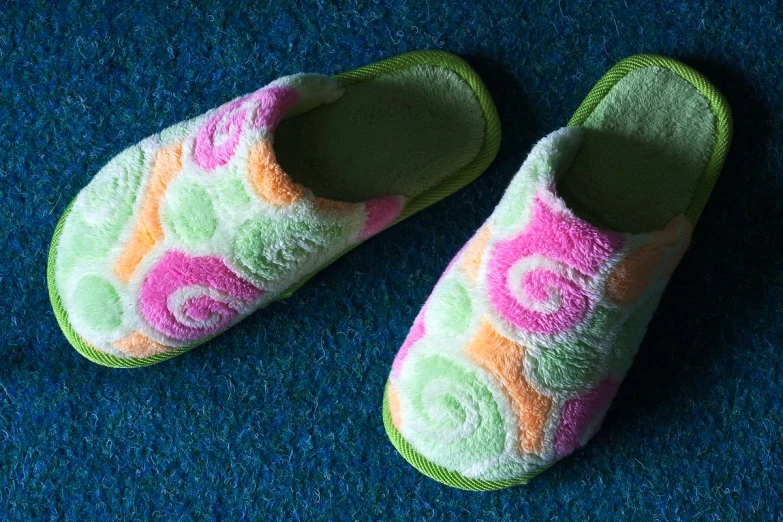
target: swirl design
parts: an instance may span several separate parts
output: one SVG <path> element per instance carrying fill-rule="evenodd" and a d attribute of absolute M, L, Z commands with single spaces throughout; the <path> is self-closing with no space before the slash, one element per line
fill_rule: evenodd
<path fill-rule="evenodd" d="M 191 257 L 176 251 L 169 251 L 149 273 L 142 284 L 139 301 L 142 316 L 155 329 L 173 339 L 180 341 L 193 341 L 215 333 L 227 327 L 244 314 L 249 312 L 263 293 L 260 289 L 242 279 L 232 271 L 218 257 Z"/>
<path fill-rule="evenodd" d="M 74 203 L 73 211 L 66 220 L 58 245 L 56 267 L 58 284 L 62 290 L 61 295 L 69 294 L 64 288 L 76 284 L 82 273 L 77 273 L 75 277 L 70 277 L 77 265 L 83 261 L 104 259 L 121 234 L 123 228 L 131 216 L 143 175 L 144 155 L 142 149 L 136 146 L 127 149 L 110 161 L 81 192 Z"/>
<path fill-rule="evenodd" d="M 315 198 L 285 173 L 275 160 L 271 134 L 287 112 L 296 105 L 300 112 L 339 98 L 343 91 L 338 81 L 320 76 L 291 77 L 232 101 L 204 115 L 172 127 L 129 148 L 112 159 L 78 195 L 57 242 L 55 283 L 68 319 L 85 343 L 98 350 L 138 358 L 164 353 L 218 333 L 257 307 L 266 293 L 286 288 L 294 281 L 324 264 L 347 246 L 389 225 L 400 214 L 404 197 L 377 198 L 365 203 L 341 203 Z M 220 169 L 217 179 L 203 173 Z M 276 212 L 295 203 L 297 208 Z"/>
<path fill-rule="evenodd" d="M 491 303 L 497 312 L 513 325 L 529 333 L 549 335 L 570 329 L 589 313 L 598 297 L 589 289 L 590 279 L 596 275 L 600 266 L 622 246 L 623 237 L 619 234 L 603 232 L 575 217 L 564 208 L 555 208 L 558 202 L 546 201 L 546 197 L 540 194 L 536 199 L 530 224 L 523 233 L 509 240 L 498 242 L 493 251 L 488 267 L 487 288 Z"/>
<path fill-rule="evenodd" d="M 540 453 L 544 442 L 544 432 L 547 418 L 551 410 L 552 403 L 551 399 L 541 394 L 528 382 L 523 373 L 523 362 L 526 350 L 523 346 L 501 335 L 485 320 L 480 326 L 475 336 L 466 346 L 466 354 L 491 375 L 501 386 L 510 402 L 516 416 L 518 427 L 518 448 L 523 453 Z"/>
<path fill-rule="evenodd" d="M 462 470 L 483 466 L 495 461 L 506 452 L 507 426 L 513 417 L 508 405 L 501 404 L 475 367 L 466 361 L 457 361 L 443 354 L 413 354 L 404 361 L 396 387 L 401 405 L 400 429 L 408 441 L 429 460 L 447 468 Z"/>
<path fill-rule="evenodd" d="M 452 275 L 440 280 L 433 291 L 433 295 L 429 301 L 426 316 L 427 330 L 440 337 L 458 337 L 468 329 L 473 319 L 473 304 L 469 292 L 459 277 Z"/>
<path fill-rule="evenodd" d="M 171 235 L 184 244 L 190 246 L 196 246 L 202 244 L 211 239 L 218 226 L 218 220 L 212 199 L 206 189 L 190 180 L 182 183 L 174 183 L 168 192 L 161 214 L 160 221 L 168 224 Z"/>
<path fill-rule="evenodd" d="M 237 266 L 248 274 L 271 284 L 278 284 L 297 275 L 298 270 L 311 268 L 312 263 L 328 252 L 330 247 L 344 239 L 345 231 L 342 223 L 315 222 L 295 220 L 282 221 L 264 218 L 256 220 L 249 220 L 241 226 L 233 240 L 232 247 L 233 259 Z"/>
<path fill-rule="evenodd" d="M 573 452 L 596 433 L 635 355 L 666 282 L 686 249 L 693 225 L 683 216 L 674 217 L 663 230 L 646 234 L 625 234 L 603 231 L 576 217 L 554 191 L 557 164 L 575 153 L 572 143 L 553 151 L 553 139 L 523 166 L 517 187 L 510 188 L 493 215 L 457 255 L 436 285 L 393 363 L 387 394 L 389 413 L 396 433 L 389 429 L 393 441 L 401 435 L 411 446 L 397 446 L 406 458 L 425 473 L 441 480 L 431 463 L 461 474 L 443 481 L 459 485 L 464 478 L 495 480 L 525 478 Z"/>
<path fill-rule="evenodd" d="M 296 103 L 298 97 L 296 91 L 290 88 L 275 86 L 262 89 L 256 92 L 237 99 L 225 105 L 206 121 L 196 136 L 193 157 L 197 165 L 208 170 L 213 170 L 230 162 L 234 156 L 243 135 L 247 120 L 252 118 L 252 128 L 265 128 L 271 131 L 275 128 L 288 109 Z"/>

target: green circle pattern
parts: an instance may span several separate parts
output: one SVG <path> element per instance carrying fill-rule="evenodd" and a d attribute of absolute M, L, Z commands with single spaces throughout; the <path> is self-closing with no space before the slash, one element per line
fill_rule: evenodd
<path fill-rule="evenodd" d="M 223 179 L 216 187 L 216 198 L 221 206 L 226 210 L 232 211 L 239 207 L 243 206 L 251 201 L 243 184 L 242 176 L 237 173 L 236 168 L 233 168 L 230 174 Z"/>
<path fill-rule="evenodd" d="M 617 339 L 612 348 L 612 357 L 610 363 L 610 370 L 615 379 L 622 379 L 630 367 L 646 332 L 649 323 L 658 305 L 659 295 L 648 299 L 629 315 L 619 331 Z"/>
<path fill-rule="evenodd" d="M 112 283 L 98 275 L 87 275 L 79 280 L 71 297 L 71 309 L 84 323 L 97 330 L 105 332 L 113 330 L 122 324 L 123 311 L 119 295 Z"/>
<path fill-rule="evenodd" d="M 218 222 L 211 198 L 205 189 L 193 181 L 187 181 L 173 184 L 166 196 L 166 200 L 161 217 L 162 221 L 168 225 L 174 238 L 189 246 L 196 246 L 210 240 L 217 228 Z"/>
<path fill-rule="evenodd" d="M 505 420 L 501 408 L 492 392 L 473 369 L 468 369 L 466 365 L 452 360 L 441 354 L 415 356 L 408 362 L 397 387 L 407 408 L 403 410 L 404 423 L 411 429 L 406 430 L 406 438 L 428 459 L 449 469 L 463 469 L 495 459 L 504 453 L 507 433 Z"/>
<path fill-rule="evenodd" d="M 101 169 L 92 181 L 85 187 L 80 195 L 79 210 L 84 219 L 88 223 L 94 224 L 101 229 L 119 233 L 117 229 L 121 227 L 131 214 L 143 173 L 144 155 L 140 147 L 134 146 L 122 152 Z"/>
<path fill-rule="evenodd" d="M 437 335 L 456 336 L 465 332 L 470 324 L 473 312 L 472 302 L 467 288 L 456 278 L 452 276 L 445 279 L 438 284 L 427 307 L 426 318 L 427 330 Z"/>
<path fill-rule="evenodd" d="M 524 362 L 527 375 L 538 387 L 555 393 L 572 392 L 585 389 L 599 381 L 601 376 L 600 355 L 596 349 L 584 343 L 578 341 L 574 343 L 554 343 L 536 352 L 529 350 Z"/>
<path fill-rule="evenodd" d="M 329 247 L 345 235 L 344 227 L 337 223 L 325 223 L 291 220 L 258 219 L 249 221 L 242 225 L 238 231 L 232 245 L 233 257 L 239 266 L 257 278 L 271 282 L 282 280 L 289 276 L 303 264 L 322 253 Z"/>
<path fill-rule="evenodd" d="M 525 363 L 526 376 L 540 389 L 556 394 L 577 392 L 586 390 L 599 383 L 606 375 L 608 362 L 611 357 L 611 347 L 607 346 L 607 339 L 612 338 L 612 333 L 617 327 L 622 315 L 621 310 L 598 304 L 591 313 L 589 321 L 577 335 L 578 339 L 558 342 L 550 341 L 526 352 Z"/>
<path fill-rule="evenodd" d="M 68 216 L 59 240 L 57 270 L 61 277 L 68 277 L 80 260 L 104 258 L 117 241 L 125 224 L 131 216 L 143 175 L 144 157 L 143 151 L 138 147 L 132 147 L 124 151 L 108 163 L 80 193 L 72 211 Z"/>

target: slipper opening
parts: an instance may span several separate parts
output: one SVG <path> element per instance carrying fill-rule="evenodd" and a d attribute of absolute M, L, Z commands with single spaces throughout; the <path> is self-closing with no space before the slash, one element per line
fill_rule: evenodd
<path fill-rule="evenodd" d="M 472 161 L 481 150 L 486 128 L 484 114 L 475 92 L 459 75 L 447 68 L 430 65 L 416 65 L 386 73 L 366 81 L 346 85 L 346 92 L 339 100 L 283 121 L 276 131 L 275 150 L 278 162 L 293 180 L 309 188 L 318 196 L 339 201 L 357 202 L 384 195 L 401 195 L 412 198 L 434 187 Z"/>
<path fill-rule="evenodd" d="M 708 99 L 695 87 L 671 69 L 657 66 L 647 66 L 632 70 L 616 83 L 583 123 L 584 141 L 573 162 L 558 184 L 559 193 L 577 215 L 599 226 L 622 232 L 643 233 L 661 229 L 674 217 L 685 213 L 692 201 L 710 160 L 716 141 L 716 119 Z"/>

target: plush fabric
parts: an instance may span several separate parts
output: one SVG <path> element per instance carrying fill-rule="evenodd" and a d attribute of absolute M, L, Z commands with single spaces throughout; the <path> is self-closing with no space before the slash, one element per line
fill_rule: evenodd
<path fill-rule="evenodd" d="M 348 88 L 330 77 L 301 74 L 282 78 L 194 119 L 176 125 L 129 148 L 110 161 L 78 195 L 57 234 L 53 248 L 55 305 L 67 327 L 75 329 L 77 350 L 91 354 L 84 348 L 123 358 L 150 357 L 192 347 L 221 332 L 273 300 L 353 246 L 384 230 L 402 215 L 406 201 L 421 195 L 474 160 L 484 144 L 485 123 L 475 90 L 451 70 L 428 65 L 413 65 Z M 272 139 L 279 123 L 290 111 L 293 117 L 281 148 L 301 160 L 289 174 L 277 160 L 277 146 Z M 338 129 L 324 133 L 324 125 L 354 130 L 359 122 L 379 129 L 379 134 L 362 128 L 369 145 L 353 135 L 347 140 Z M 330 103 L 338 110 L 325 113 L 317 108 Z M 406 111 L 397 111 L 398 99 L 407 100 Z M 397 156 L 393 164 L 377 147 L 383 143 L 385 155 Z M 300 181 L 315 183 L 315 192 Z M 406 140 L 417 143 L 415 151 Z"/>
<path fill-rule="evenodd" d="M 292 178 L 324 197 L 354 202 L 394 194 L 412 197 L 422 192 L 423 188 L 432 186 L 472 160 L 481 148 L 485 127 L 473 88 L 446 69 L 433 67 L 413 67 L 384 75 L 375 80 L 348 87 L 339 104 L 325 105 L 311 112 L 282 122 L 276 136 L 275 146 L 279 162 Z"/>
<path fill-rule="evenodd" d="M 360 239 L 368 214 L 365 203 L 350 204 L 333 213 L 318 212 L 311 192 L 291 179 L 276 162 L 270 139 L 280 119 L 301 99 L 313 99 L 327 103 L 336 101 L 343 93 L 337 81 L 320 76 L 279 79 L 269 86 L 235 100 L 165 133 L 178 137 L 172 142 L 157 134 L 113 159 L 76 198 L 63 226 L 55 256 L 55 284 L 66 315 L 80 337 L 92 348 L 121 357 L 167 352 L 203 340 L 227 328 Z M 237 192 L 248 186 L 244 206 L 216 210 L 210 192 L 220 192 L 211 185 L 233 176 Z M 398 217 L 403 205 L 396 205 L 396 214 L 386 212 L 380 224 L 375 211 L 370 226 L 377 233 Z M 82 251 L 83 245 L 95 240 L 95 247 Z M 114 206 L 123 206 L 126 212 L 112 213 Z"/>
<path fill-rule="evenodd" d="M 600 521 L 614 520 L 721 521 L 775 520 L 783 510 L 781 373 L 783 230 L 780 201 L 783 189 L 782 17 L 777 2 L 524 2 L 513 1 L 409 2 L 153 1 L 138 2 L 10 0 L 2 2 L 0 32 L 0 245 L 0 356 L 0 518 L 7 521 L 331 520 Z M 673 275 L 630 371 L 592 442 L 523 487 L 478 494 L 447 487 L 420 474 L 395 453 L 379 420 L 379 401 L 392 361 L 443 269 L 491 213 L 535 142 L 566 122 L 590 88 L 618 60 L 643 51 L 674 56 L 701 70 L 727 95 L 735 114 L 735 136 L 729 157 L 684 258 Z M 135 372 L 97 366 L 70 349 L 52 314 L 45 282 L 46 251 L 55 225 L 70 201 L 112 157 L 129 145 L 287 74 L 308 70 L 331 75 L 423 47 L 460 54 L 480 73 L 497 103 L 504 139 L 494 165 L 467 188 L 373 238 L 314 277 L 291 297 L 254 314 L 214 340 L 185 356 Z M 233 205 L 233 191 L 223 191 L 216 205 Z"/>
<path fill-rule="evenodd" d="M 482 491 L 524 483 L 586 443 L 597 431 L 637 351 L 664 287 L 690 242 L 692 229 L 701 212 L 694 204 L 707 198 L 725 159 L 731 135 L 731 113 L 724 99 L 701 74 L 665 57 L 634 56 L 620 62 L 599 81 L 572 118 L 572 125 L 548 136 L 535 146 L 491 216 L 448 266 L 394 362 L 384 402 L 384 422 L 392 443 L 408 461 L 426 474 L 449 485 Z"/>
<path fill-rule="evenodd" d="M 470 479 L 489 481 L 515 480 L 539 472 L 583 444 L 595 433 L 639 345 L 625 340 L 629 335 L 640 341 L 654 309 L 642 305 L 657 300 L 689 242 L 692 225 L 682 216 L 673 217 L 664 230 L 635 235 L 599 229 L 576 216 L 556 194 L 556 177 L 568 170 L 582 145 L 584 129 L 571 126 L 546 137 L 533 150 L 493 214 L 445 272 L 425 306 L 426 310 L 395 361 L 388 388 L 395 398 L 394 427 L 416 451 L 431 462 Z"/>
<path fill-rule="evenodd" d="M 574 162 L 574 168 L 558 187 L 564 198 L 577 213 L 604 227 L 631 232 L 643 232 L 664 228 L 671 216 L 680 213 L 692 201 L 697 183 L 713 150 L 715 126 L 713 113 L 708 100 L 680 78 L 665 68 L 644 68 L 631 72 L 620 81 L 584 122 L 585 142 Z M 673 118 L 671 107 L 677 107 L 677 114 Z"/>

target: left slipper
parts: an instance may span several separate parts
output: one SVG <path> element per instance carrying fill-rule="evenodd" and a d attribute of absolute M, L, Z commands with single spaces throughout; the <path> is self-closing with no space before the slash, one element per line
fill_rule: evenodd
<path fill-rule="evenodd" d="M 423 473 L 448 485 L 471 490 L 491 490 L 523 483 L 582 445 L 595 434 L 637 351 L 671 273 L 680 260 L 725 159 L 731 136 L 731 112 L 722 95 L 699 73 L 681 63 L 659 56 L 640 55 L 623 60 L 609 71 L 582 103 L 567 127 L 551 134 L 535 146 L 491 216 L 451 262 L 417 317 L 394 362 L 384 397 L 384 425 L 392 442 L 403 457 Z"/>
<path fill-rule="evenodd" d="M 335 77 L 307 74 L 290 75 L 186 122 L 179 123 L 126 149 L 105 165 L 71 203 L 54 231 L 47 275 L 52 306 L 65 336 L 82 355 L 99 364 L 116 367 L 141 367 L 177 356 L 223 332 L 254 311 L 287 296 L 317 272 L 361 242 L 460 189 L 481 174 L 492 161 L 499 146 L 500 128 L 494 104 L 478 74 L 458 56 L 439 51 L 417 51 L 377 62 Z"/>

